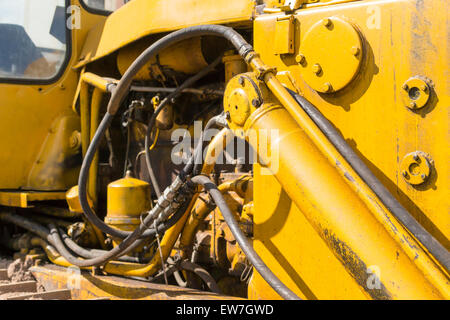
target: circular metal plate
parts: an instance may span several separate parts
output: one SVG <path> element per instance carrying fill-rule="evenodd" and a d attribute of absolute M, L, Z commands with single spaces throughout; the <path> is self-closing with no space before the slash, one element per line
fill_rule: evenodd
<path fill-rule="evenodd" d="M 231 129 L 235 129 L 242 128 L 250 115 L 262 102 L 262 98 L 257 85 L 249 74 L 243 74 L 233 77 L 228 83 L 224 95 L 224 111 L 229 114 L 229 125 Z"/>
<path fill-rule="evenodd" d="M 423 80 L 417 77 L 414 77 L 409 79 L 403 84 L 401 94 L 402 92 L 402 97 L 405 104 L 408 108 L 413 109 L 418 109 L 422 108 L 427 104 L 430 99 L 430 88 L 427 83 Z"/>
<path fill-rule="evenodd" d="M 431 171 L 431 166 L 428 160 L 422 152 L 414 152 L 406 155 L 403 159 L 400 165 L 401 173 L 403 177 L 406 182 L 412 185 L 418 185 L 423 183 L 427 180 L 430 175 Z"/>
<path fill-rule="evenodd" d="M 358 72 L 361 64 L 363 54 L 362 41 L 359 33 L 350 23 L 335 17 L 324 19 L 316 23 L 307 31 L 300 45 L 300 51 L 299 55 L 301 58 L 297 59 L 301 68 L 301 73 L 306 83 L 315 90 L 322 93 L 339 91 L 351 82 Z"/>

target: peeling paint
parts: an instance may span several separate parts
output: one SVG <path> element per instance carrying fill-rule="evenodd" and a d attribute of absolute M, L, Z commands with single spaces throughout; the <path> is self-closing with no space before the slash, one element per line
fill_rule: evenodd
<path fill-rule="evenodd" d="M 327 229 L 323 229 L 323 235 L 325 240 L 334 253 L 343 264 L 349 273 L 364 290 L 366 292 L 375 300 L 391 300 L 392 296 L 380 280 L 380 289 L 367 289 L 367 282 L 369 275 L 367 266 L 361 259 L 346 243 L 341 240 L 331 231 Z"/>

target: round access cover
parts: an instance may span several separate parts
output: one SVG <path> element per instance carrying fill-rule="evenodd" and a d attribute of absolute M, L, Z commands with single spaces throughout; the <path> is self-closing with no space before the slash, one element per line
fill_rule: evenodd
<path fill-rule="evenodd" d="M 299 55 L 303 59 L 298 59 L 301 69 L 302 76 L 308 85 L 315 90 L 322 93 L 338 91 L 351 82 L 358 72 L 361 64 L 363 54 L 362 41 L 360 35 L 353 25 L 348 22 L 336 17 L 330 17 L 322 20 L 313 25 L 306 33 L 300 45 L 300 51 Z"/>

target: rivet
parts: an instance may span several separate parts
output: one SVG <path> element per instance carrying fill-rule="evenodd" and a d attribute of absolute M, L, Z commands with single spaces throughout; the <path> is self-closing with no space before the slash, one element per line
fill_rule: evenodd
<path fill-rule="evenodd" d="M 296 57 L 296 62 L 300 64 L 303 64 L 305 61 L 305 56 L 302 54 L 298 54 Z"/>
<path fill-rule="evenodd" d="M 321 66 L 319 64 L 315 64 L 312 66 L 312 70 L 315 74 L 319 74 L 322 70 Z"/>
<path fill-rule="evenodd" d="M 323 25 L 326 27 L 327 27 L 331 26 L 332 22 L 329 18 L 326 18 L 322 20 Z"/>
<path fill-rule="evenodd" d="M 328 82 L 327 82 L 323 84 L 323 91 L 325 92 L 329 92 L 331 89 L 331 84 Z"/>
<path fill-rule="evenodd" d="M 359 55 L 360 51 L 360 48 L 356 46 L 353 46 L 351 50 L 352 54 L 355 56 Z"/>

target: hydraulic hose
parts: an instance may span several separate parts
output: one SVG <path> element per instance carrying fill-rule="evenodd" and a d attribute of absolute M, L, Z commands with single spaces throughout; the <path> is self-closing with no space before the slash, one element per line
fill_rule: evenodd
<path fill-rule="evenodd" d="M 272 288 L 283 298 L 289 300 L 300 300 L 300 298 L 278 279 L 274 273 L 269 269 L 256 252 L 240 228 L 225 200 L 222 194 L 214 183 L 206 176 L 199 175 L 192 178 L 192 182 L 199 185 L 202 185 L 212 198 L 216 204 L 236 240 L 248 259 L 259 273 Z"/>
<path fill-rule="evenodd" d="M 80 246 L 76 243 L 66 234 L 59 228 L 59 232 L 65 245 L 72 251 L 81 257 L 86 258 L 95 258 L 104 254 L 108 252 L 104 250 L 88 250 Z M 158 233 L 162 234 L 178 222 L 185 212 L 182 210 L 178 210 L 170 219 L 163 223 L 158 226 Z M 139 261 L 130 257 L 122 257 L 126 254 L 142 244 L 147 239 L 139 239 L 120 255 L 117 256 L 117 260 L 127 262 L 142 263 Z M 154 236 L 156 235 L 156 229 L 149 229 L 150 233 Z"/>
<path fill-rule="evenodd" d="M 147 228 L 147 226 L 158 220 L 159 213 L 155 214 L 150 214 L 146 216 L 142 224 L 137 227 L 133 232 L 114 248 L 106 252 L 102 255 L 83 260 L 71 254 L 66 247 L 56 226 L 52 224 L 49 225 L 50 231 L 50 242 L 65 259 L 75 266 L 81 267 L 100 266 L 115 258 L 124 254 L 129 250 L 130 246 L 135 245 L 138 240 Z M 183 213 L 187 210 L 188 203 L 185 202 L 177 211 L 182 211 Z"/>
<path fill-rule="evenodd" d="M 335 128 L 332 123 L 327 120 L 315 106 L 303 97 L 288 89 L 288 90 L 300 106 L 308 115 L 351 166 L 360 177 L 377 196 L 386 207 L 407 229 L 411 234 L 415 236 L 426 249 L 448 270 L 450 270 L 450 254 L 447 249 L 432 236 L 401 204 L 386 188 L 352 149 L 341 135 Z"/>
<path fill-rule="evenodd" d="M 106 130 L 110 125 L 114 116 L 118 110 L 122 101 L 129 90 L 133 79 L 137 73 L 149 60 L 155 56 L 162 50 L 181 41 L 195 37 L 211 35 L 212 36 L 220 36 L 230 41 L 239 53 L 244 59 L 253 49 L 242 36 L 231 28 L 218 25 L 201 25 L 186 28 L 171 33 L 155 42 L 140 55 L 131 65 L 125 73 L 113 91 L 107 109 L 107 111 L 98 128 L 89 146 L 81 167 L 78 186 L 79 186 L 79 200 L 85 216 L 89 221 L 102 231 L 114 237 L 122 239 L 130 236 L 130 232 L 118 230 L 110 227 L 97 217 L 88 203 L 86 186 L 91 163 Z M 186 165 L 185 169 L 192 169 L 194 161 L 192 160 Z M 138 236 L 149 237 L 149 232 L 143 232 Z M 180 174 L 180 179 L 184 179 L 185 171 Z"/>
<path fill-rule="evenodd" d="M 28 218 L 9 212 L 0 212 L 0 219 L 18 226 L 36 235 L 51 244 L 65 258 L 61 253 L 61 246 L 67 245 L 73 252 L 83 257 L 88 258 L 96 259 L 105 255 L 109 251 L 98 250 L 98 253 L 90 251 L 79 246 L 68 237 L 65 233 L 61 233 L 64 240 L 58 245 L 51 233 L 52 230 L 57 233 L 57 229 L 53 224 L 51 230 Z M 129 257 L 118 257 L 125 254 L 141 244 L 143 242 L 138 240 L 128 248 L 122 252 L 116 255 L 118 261 L 130 262 L 134 262 L 127 258 Z M 72 260 L 76 258 L 66 249 L 67 253 L 66 256 L 72 256 Z M 178 221 L 182 214 L 177 213 L 176 213 Z M 168 224 L 163 227 L 167 230 L 170 226 Z M 171 225 L 176 223 L 175 219 L 172 220 Z M 158 233 L 163 230 L 158 229 Z M 89 267 L 86 265 L 82 267 Z"/>

